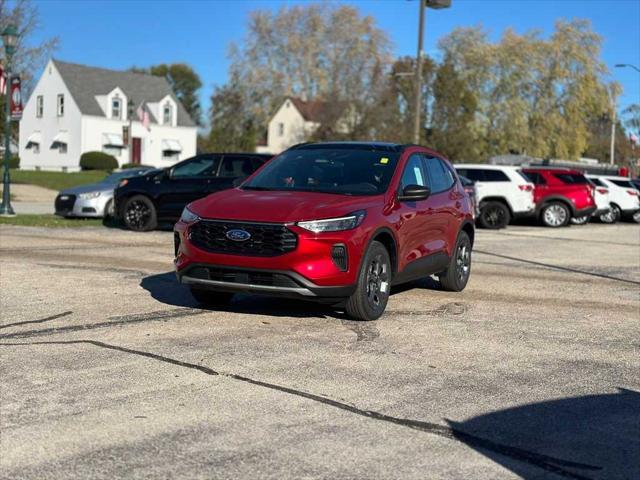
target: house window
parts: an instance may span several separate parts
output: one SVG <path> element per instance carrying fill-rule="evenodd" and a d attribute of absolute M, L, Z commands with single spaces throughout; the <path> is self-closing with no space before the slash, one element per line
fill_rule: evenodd
<path fill-rule="evenodd" d="M 112 119 L 121 119 L 122 111 L 122 100 L 118 97 L 114 97 L 112 100 L 112 110 L 111 115 Z"/>
<path fill-rule="evenodd" d="M 171 125 L 172 123 L 172 107 L 170 103 L 166 103 L 164 106 L 163 111 L 163 124 L 166 125 Z"/>
<path fill-rule="evenodd" d="M 284 136 L 284 123 L 278 123 L 277 127 L 278 135 L 279 136 L 281 137 Z"/>
<path fill-rule="evenodd" d="M 64 116 L 64 95 L 60 93 L 57 97 L 57 116 L 61 117 Z"/>
<path fill-rule="evenodd" d="M 38 118 L 42 118 L 43 116 L 43 97 L 44 96 L 40 95 L 36 97 L 36 117 Z"/>

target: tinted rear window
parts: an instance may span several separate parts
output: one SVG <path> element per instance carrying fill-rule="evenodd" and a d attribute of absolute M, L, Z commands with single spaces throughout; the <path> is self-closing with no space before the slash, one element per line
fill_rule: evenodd
<path fill-rule="evenodd" d="M 510 180 L 508 176 L 503 172 L 501 170 L 468 168 L 456 168 L 457 172 L 462 175 L 473 181 L 488 182 L 509 182 Z"/>
<path fill-rule="evenodd" d="M 588 180 L 596 186 L 601 187 L 606 187 L 600 179 L 596 178 L 589 178 Z"/>
<path fill-rule="evenodd" d="M 527 178 L 533 183 L 537 185 L 544 185 L 546 184 L 546 180 L 544 178 L 540 173 L 532 171 L 527 171 L 529 172 L 524 172 Z"/>
<path fill-rule="evenodd" d="M 618 186 L 625 188 L 631 188 L 635 189 L 635 188 L 630 181 L 626 180 L 616 180 L 610 179 L 611 182 Z"/>
<path fill-rule="evenodd" d="M 581 174 L 565 173 L 553 173 L 554 176 L 559 179 L 563 182 L 567 184 L 589 184 L 585 176 Z"/>

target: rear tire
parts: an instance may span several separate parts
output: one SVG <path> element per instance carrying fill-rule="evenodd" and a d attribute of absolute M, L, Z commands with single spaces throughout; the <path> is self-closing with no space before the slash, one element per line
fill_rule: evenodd
<path fill-rule="evenodd" d="M 608 223 L 616 223 L 620 221 L 622 217 L 622 213 L 620 208 L 619 206 L 615 204 L 611 204 L 611 211 L 613 220 Z"/>
<path fill-rule="evenodd" d="M 126 226 L 130 229 L 136 231 L 147 231 L 154 230 L 157 226 L 157 215 L 155 205 L 151 199 L 144 195 L 135 195 L 127 200 L 123 209 L 123 219 Z"/>
<path fill-rule="evenodd" d="M 194 286 L 190 286 L 190 291 L 195 300 L 202 305 L 209 307 L 219 307 L 227 305 L 231 300 L 234 294 L 229 292 L 219 292 L 198 288 Z"/>
<path fill-rule="evenodd" d="M 540 220 L 544 226 L 552 228 L 557 228 L 566 226 L 571 221 L 571 213 L 566 205 L 560 202 L 550 202 L 541 209 Z"/>
<path fill-rule="evenodd" d="M 383 244 L 377 241 L 373 241 L 365 253 L 359 273 L 355 292 L 348 298 L 345 307 L 346 313 L 352 318 L 356 320 L 372 321 L 377 319 L 383 314 L 388 301 L 391 284 L 391 266 L 389 254 Z"/>
<path fill-rule="evenodd" d="M 508 207 L 503 203 L 496 201 L 490 201 L 483 204 L 480 209 L 480 213 L 478 219 L 479 224 L 482 228 L 491 229 L 504 229 L 510 222 L 511 216 Z"/>
<path fill-rule="evenodd" d="M 458 292 L 462 291 L 467 286 L 471 271 L 471 261 L 472 245 L 468 235 L 465 231 L 460 231 L 448 268 L 443 272 L 438 275 L 442 288 L 447 291 Z"/>

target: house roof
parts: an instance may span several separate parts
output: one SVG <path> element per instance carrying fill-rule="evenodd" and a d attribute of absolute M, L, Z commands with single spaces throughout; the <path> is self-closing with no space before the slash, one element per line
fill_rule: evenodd
<path fill-rule="evenodd" d="M 82 114 L 105 117 L 105 114 L 94 96 L 107 94 L 118 87 L 131 99 L 136 107 L 143 102 L 157 102 L 169 94 L 177 104 L 177 125 L 193 127 L 195 124 L 184 107 L 172 91 L 171 87 L 165 78 L 147 74 L 113 70 L 76 64 L 53 60 L 54 65 L 59 72 Z M 152 122 L 157 122 L 150 111 Z"/>
<path fill-rule="evenodd" d="M 303 101 L 302 99 L 295 97 L 287 97 L 294 105 L 302 115 L 305 121 L 320 122 L 325 111 L 329 103 L 322 101 Z"/>

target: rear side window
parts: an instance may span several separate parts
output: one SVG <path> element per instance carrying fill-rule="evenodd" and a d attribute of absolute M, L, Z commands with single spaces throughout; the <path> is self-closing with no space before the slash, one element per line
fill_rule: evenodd
<path fill-rule="evenodd" d="M 484 180 L 482 181 L 489 182 L 509 182 L 510 180 L 508 176 L 502 171 L 498 170 L 484 170 Z"/>
<path fill-rule="evenodd" d="M 586 178 L 583 174 L 563 173 L 554 173 L 553 175 L 564 183 L 569 184 L 587 184 L 588 182 Z"/>
<path fill-rule="evenodd" d="M 606 187 L 600 179 L 596 178 L 590 178 L 587 180 L 590 180 L 595 186 L 602 187 Z"/>
<path fill-rule="evenodd" d="M 256 168 L 256 162 L 254 158 L 242 156 L 225 156 L 223 159 L 222 165 L 219 172 L 219 177 L 230 177 L 234 178 L 239 177 L 245 177 L 251 175 Z"/>
<path fill-rule="evenodd" d="M 635 188 L 631 182 L 626 180 L 618 180 L 610 179 L 611 182 L 620 187 L 627 188 L 635 189 Z"/>
<path fill-rule="evenodd" d="M 467 178 L 472 181 L 482 181 L 483 176 L 482 174 L 482 170 L 474 169 L 457 168 L 456 171 L 457 169 L 458 174 L 463 176 Z"/>
<path fill-rule="evenodd" d="M 530 181 L 537 185 L 544 185 L 546 184 L 546 180 L 544 178 L 540 173 L 536 172 L 528 171 L 529 172 L 525 172 L 526 176 L 528 177 Z"/>
<path fill-rule="evenodd" d="M 218 166 L 220 160 L 219 156 L 205 156 L 201 157 L 197 157 L 187 161 L 174 167 L 171 173 L 171 178 L 205 177 L 210 177 L 215 176 Z"/>
<path fill-rule="evenodd" d="M 445 191 L 452 187 L 455 182 L 455 180 L 452 173 L 440 158 L 430 158 L 428 157 L 424 159 L 429 178 L 431 193 L 437 193 Z"/>

